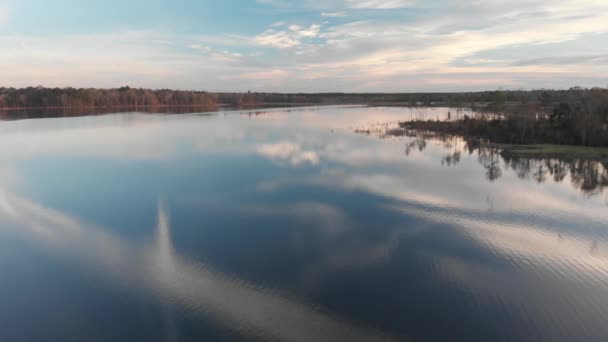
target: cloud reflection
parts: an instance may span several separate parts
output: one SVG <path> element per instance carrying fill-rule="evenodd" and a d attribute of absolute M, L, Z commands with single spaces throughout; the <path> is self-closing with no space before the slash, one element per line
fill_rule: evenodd
<path fill-rule="evenodd" d="M 302 149 L 301 145 L 285 141 L 271 144 L 264 144 L 257 147 L 257 153 L 270 159 L 280 162 L 286 162 L 291 165 L 296 166 L 305 164 L 316 165 L 320 163 L 320 157 L 316 152 Z"/>
<path fill-rule="evenodd" d="M 229 277 L 211 269 L 205 265 L 180 255 L 173 248 L 170 237 L 170 223 L 168 214 L 161 202 L 157 210 L 158 220 L 155 246 L 137 246 L 103 230 L 80 222 L 66 215 L 6 192 L 2 190 L 0 198 L 0 221 L 5 228 L 12 227 L 19 233 L 26 234 L 32 242 L 42 244 L 53 252 L 66 257 L 74 257 L 111 279 L 135 290 L 146 289 L 156 294 L 160 300 L 176 304 L 195 313 L 204 315 L 242 334 L 271 340 L 294 341 L 369 341 L 392 340 L 390 338 L 372 330 L 366 330 L 318 311 L 289 298 L 275 294 L 272 290 L 260 288 L 233 277 Z"/>

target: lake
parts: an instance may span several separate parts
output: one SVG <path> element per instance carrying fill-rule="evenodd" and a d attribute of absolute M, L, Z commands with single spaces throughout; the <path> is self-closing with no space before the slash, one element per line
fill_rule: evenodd
<path fill-rule="evenodd" d="M 386 108 L 333 106 L 172 115 L 125 113 L 69 118 L 47 118 L 0 122 L 0 341 L 230 341 L 243 340 L 318 341 L 605 341 L 608 337 L 608 177 L 606 166 L 596 162 L 504 159 L 495 151 L 469 149 L 461 139 L 383 134 L 399 120 L 454 117 L 455 108 Z"/>

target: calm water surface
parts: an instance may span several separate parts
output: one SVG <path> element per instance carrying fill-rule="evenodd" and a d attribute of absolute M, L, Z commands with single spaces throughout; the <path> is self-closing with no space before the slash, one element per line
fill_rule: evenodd
<path fill-rule="evenodd" d="M 604 341 L 608 339 L 608 211 L 606 167 L 598 163 L 506 160 L 493 151 L 469 151 L 460 139 L 379 138 L 382 134 L 356 134 L 355 130 L 413 118 L 445 118 L 449 108 L 430 109 L 330 107 L 262 111 L 175 115 L 124 113 L 90 117 L 25 120 L 0 123 L 0 341 L 224 341 L 247 340 L 314 341 L 363 341 L 386 340 L 421 341 Z"/>

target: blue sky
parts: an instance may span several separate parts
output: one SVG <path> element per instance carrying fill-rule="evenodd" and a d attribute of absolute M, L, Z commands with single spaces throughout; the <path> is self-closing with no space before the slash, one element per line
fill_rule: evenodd
<path fill-rule="evenodd" d="M 460 91 L 506 88 L 566 88 L 572 86 L 608 86 L 608 0 L 513 0 L 508 2 L 496 0 L 474 1 L 439 0 L 434 2 L 415 0 L 249 0 L 198 1 L 192 0 L 107 0 L 103 1 L 57 0 L 0 0 L 0 73 L 2 86 L 49 86 L 112 87 L 124 85 L 155 88 L 199 89 L 214 91 L 353 91 L 357 92 Z"/>

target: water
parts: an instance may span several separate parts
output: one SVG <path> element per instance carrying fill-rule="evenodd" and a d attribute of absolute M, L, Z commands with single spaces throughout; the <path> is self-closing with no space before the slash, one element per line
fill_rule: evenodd
<path fill-rule="evenodd" d="M 0 122 L 0 341 L 231 341 L 238 340 L 349 341 L 397 340 L 412 341 L 542 341 L 605 340 L 608 336 L 608 202 L 605 187 L 606 170 L 600 163 L 577 165 L 554 161 L 506 161 L 493 151 L 469 151 L 462 140 L 381 135 L 379 127 L 412 117 L 445 118 L 449 109 L 333 107 L 175 115 L 125 113 L 97 116 Z"/>

